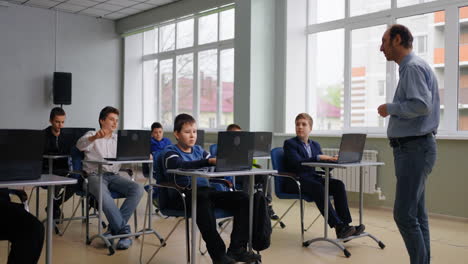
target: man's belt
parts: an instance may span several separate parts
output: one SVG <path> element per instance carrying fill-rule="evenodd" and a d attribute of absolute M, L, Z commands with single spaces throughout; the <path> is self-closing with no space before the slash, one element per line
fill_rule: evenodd
<path fill-rule="evenodd" d="M 427 134 L 419 136 L 412 136 L 396 138 L 389 138 L 391 147 L 396 147 L 402 145 L 411 141 L 419 139 L 433 136 L 433 134 L 432 132 Z"/>

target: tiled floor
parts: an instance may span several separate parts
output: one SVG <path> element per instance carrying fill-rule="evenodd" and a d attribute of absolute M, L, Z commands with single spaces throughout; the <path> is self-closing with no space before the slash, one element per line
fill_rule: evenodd
<path fill-rule="evenodd" d="M 345 243 L 352 256 L 346 259 L 342 252 L 331 244 L 322 242 L 313 244 L 307 248 L 302 247 L 300 242 L 299 213 L 297 205 L 284 220 L 286 229 L 275 228 L 272 237 L 272 244 L 270 248 L 262 252 L 263 262 L 268 264 L 277 263 L 357 263 L 362 264 L 409 263 L 407 253 L 400 235 L 394 223 L 390 210 L 371 208 L 365 209 L 364 220 L 368 231 L 383 241 L 387 247 L 382 251 L 371 238 L 362 238 Z M 60 264 L 107 263 L 117 264 L 124 263 L 139 263 L 139 257 L 141 238 L 134 240 L 133 247 L 125 251 L 117 251 L 115 255 L 109 257 L 101 241 L 96 240 L 88 247 L 84 242 L 85 225 L 78 221 L 74 221 L 64 237 L 54 236 L 53 261 Z M 433 263 L 449 264 L 454 263 L 468 263 L 468 220 L 458 220 L 436 217 L 431 217 L 430 220 Z M 163 248 L 152 263 L 184 263 L 185 257 L 184 226 L 180 225 L 177 229 L 165 248 Z M 175 220 L 155 217 L 153 225 L 162 236 L 169 231 Z M 147 236 L 145 241 L 143 261 L 147 260 L 152 252 L 157 241 L 153 236 Z M 306 234 L 306 240 L 323 233 L 323 221 L 321 217 Z M 310 222 L 318 212 L 313 203 L 306 206 L 306 223 Z M 279 213 L 285 210 L 290 203 L 282 200 L 274 200 L 275 210 Z M 1 241 L 0 246 L 0 263 L 6 263 L 7 242 Z M 143 224 L 145 200 L 142 200 L 138 209 L 139 225 Z M 199 263 L 206 264 L 211 263 L 209 256 L 197 255 Z M 353 218 L 358 221 L 358 209 L 352 208 Z M 41 204 L 45 202 L 46 193 L 43 189 L 41 193 Z M 95 233 L 97 221 L 93 220 L 91 233 Z M 44 206 L 41 206 L 41 217 L 45 217 Z M 40 262 L 44 264 L 45 254 L 45 247 Z M 225 241 L 229 240 L 228 235 L 224 234 Z M 70 212 L 71 204 L 65 212 Z M 332 229 L 329 233 L 334 237 L 334 233 Z M 31 204 L 31 209 L 35 208 L 35 204 Z"/>

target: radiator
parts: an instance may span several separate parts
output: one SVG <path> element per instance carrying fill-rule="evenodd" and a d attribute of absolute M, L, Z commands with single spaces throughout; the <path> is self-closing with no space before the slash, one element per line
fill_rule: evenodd
<path fill-rule="evenodd" d="M 334 178 L 339 179 L 344 182 L 344 183 L 348 192 L 359 192 L 359 179 L 361 168 L 355 167 L 356 168 L 337 169 L 333 169 L 331 173 Z M 363 178 L 363 192 L 370 194 L 378 193 L 381 200 L 385 199 L 381 192 L 381 189 L 377 185 L 377 166 L 372 166 L 370 167 L 364 167 L 363 170 L 364 175 Z M 377 161 L 377 157 L 378 153 L 376 150 L 364 150 L 362 161 Z M 323 154 L 332 156 L 334 155 L 338 155 L 338 149 L 330 148 L 322 148 Z"/>

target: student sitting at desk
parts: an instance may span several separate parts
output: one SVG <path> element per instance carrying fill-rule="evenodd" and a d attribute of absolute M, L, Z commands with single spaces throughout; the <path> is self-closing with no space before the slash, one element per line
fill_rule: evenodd
<path fill-rule="evenodd" d="M 206 245 L 211 258 L 214 264 L 227 264 L 239 262 L 253 262 L 260 259 L 260 256 L 252 252 L 248 252 L 246 248 L 249 237 L 249 199 L 247 194 L 243 192 L 231 192 L 217 191 L 211 187 L 207 179 L 199 177 L 197 180 L 197 217 L 196 221 Z M 216 158 L 210 158 L 210 154 L 203 150 L 201 146 L 195 144 L 197 137 L 197 128 L 195 119 L 191 116 L 187 114 L 179 114 L 174 121 L 174 134 L 177 140 L 177 144 L 166 147 L 163 153 L 163 167 L 165 174 L 166 180 L 174 180 L 177 185 L 190 188 L 191 180 L 189 177 L 168 175 L 166 169 L 195 169 L 215 165 L 216 163 Z M 234 219 L 230 245 L 226 254 L 226 247 L 218 232 L 215 216 L 213 211 L 215 207 L 227 210 L 233 213 Z M 187 191 L 186 196 L 187 206 L 191 207 L 191 192 Z M 180 206 L 174 205 L 178 208 L 183 208 L 182 204 Z M 178 201 L 182 203 L 182 201 L 174 199 L 174 203 Z"/>
<path fill-rule="evenodd" d="M 102 189 L 102 196 L 103 200 L 102 207 L 105 215 L 109 222 L 109 231 L 112 235 L 127 234 L 131 233 L 130 227 L 127 223 L 130 217 L 136 209 L 143 194 L 143 188 L 137 183 L 118 174 L 120 168 L 120 164 L 102 165 L 103 174 L 102 179 L 103 184 Z M 102 160 L 105 158 L 115 158 L 117 153 L 117 135 L 113 133 L 117 128 L 119 117 L 119 110 L 113 107 L 107 106 L 100 111 L 99 118 L 99 123 L 101 128 L 98 132 L 93 131 L 89 131 L 77 141 L 77 148 L 85 153 L 85 160 Z M 83 169 L 89 174 L 88 183 L 89 192 L 95 197 L 99 197 L 99 176 L 97 175 L 98 165 L 84 162 Z M 111 190 L 127 196 L 120 209 L 116 205 L 111 195 Z M 131 238 L 126 237 L 119 240 L 116 247 L 118 249 L 128 249 L 132 244 Z"/>
<path fill-rule="evenodd" d="M 45 135 L 44 154 L 49 155 L 69 155 L 72 143 L 70 138 L 65 137 L 61 132 L 61 130 L 64 126 L 66 118 L 66 113 L 61 107 L 54 107 L 50 113 L 49 119 L 50 125 L 45 130 Z M 64 202 L 72 197 L 74 193 L 81 188 L 77 184 L 69 186 L 63 188 L 65 192 L 58 195 L 58 194 L 62 188 L 56 188 L 55 191 L 56 193 L 54 201 L 54 208 L 53 215 L 54 219 L 58 219 L 62 215 L 60 207 L 63 200 Z M 68 174 L 69 170 L 68 158 L 59 158 L 52 161 L 53 174 L 61 176 L 65 176 Z M 49 160 L 44 157 L 43 162 L 42 174 L 49 174 Z"/>
<path fill-rule="evenodd" d="M 295 120 L 296 137 L 286 140 L 283 145 L 286 162 L 286 167 L 288 172 L 295 173 L 301 184 L 301 192 L 313 198 L 322 215 L 324 215 L 324 189 L 325 179 L 316 173 L 315 168 L 301 165 L 304 162 L 312 162 L 332 160 L 337 160 L 337 157 L 323 155 L 319 143 L 308 138 L 312 130 L 313 121 L 311 116 L 306 113 L 300 113 Z M 352 221 L 348 205 L 345 187 L 342 181 L 336 179 L 330 178 L 329 185 L 329 192 L 334 198 L 335 210 L 329 202 L 329 210 L 328 223 L 331 228 L 335 228 L 337 238 L 345 238 L 349 236 L 358 235 L 364 231 L 365 225 L 360 225 L 355 227 L 349 225 Z M 297 185 L 291 181 L 286 181 L 285 188 L 286 192 L 297 193 Z"/>
<path fill-rule="evenodd" d="M 172 143 L 169 138 L 163 137 L 164 133 L 164 131 L 162 125 L 158 122 L 154 122 L 151 127 L 151 153 L 155 152 L 159 152 L 163 150 L 166 146 L 171 145 Z"/>
<path fill-rule="evenodd" d="M 0 240 L 7 240 L 11 242 L 11 250 L 8 259 L 8 264 L 15 264 L 19 263 L 24 264 L 34 264 L 38 262 L 42 250 L 44 239 L 44 227 L 38 219 L 26 211 L 22 204 L 14 203 L 10 202 L 9 191 L 8 189 L 0 189 L 0 210 L 1 214 L 0 221 Z"/>

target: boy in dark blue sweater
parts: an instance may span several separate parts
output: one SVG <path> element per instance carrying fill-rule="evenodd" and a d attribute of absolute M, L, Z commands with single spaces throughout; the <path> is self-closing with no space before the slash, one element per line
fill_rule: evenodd
<path fill-rule="evenodd" d="M 229 264 L 239 262 L 253 262 L 260 259 L 260 256 L 252 252 L 248 252 L 246 248 L 248 240 L 249 220 L 249 200 L 247 194 L 243 192 L 231 192 L 217 191 L 211 187 L 209 181 L 205 178 L 198 177 L 197 182 L 197 224 L 203 238 L 206 243 L 209 254 L 214 264 Z M 190 187 L 191 181 L 190 177 L 178 176 L 166 173 L 166 169 L 194 169 L 216 165 L 216 158 L 210 158 L 210 154 L 203 150 L 201 146 L 195 144 L 197 137 L 197 128 L 195 119 L 191 116 L 187 114 L 179 114 L 174 121 L 174 134 L 178 143 L 165 148 L 162 154 L 162 165 L 165 173 L 164 177 L 169 181 L 174 181 L 177 185 L 190 189 L 186 193 L 186 203 L 189 208 L 191 204 L 191 191 Z M 231 242 L 229 248 L 226 253 L 226 247 L 217 230 L 216 220 L 214 213 L 214 208 L 220 208 L 231 212 L 234 218 L 231 236 Z"/>

